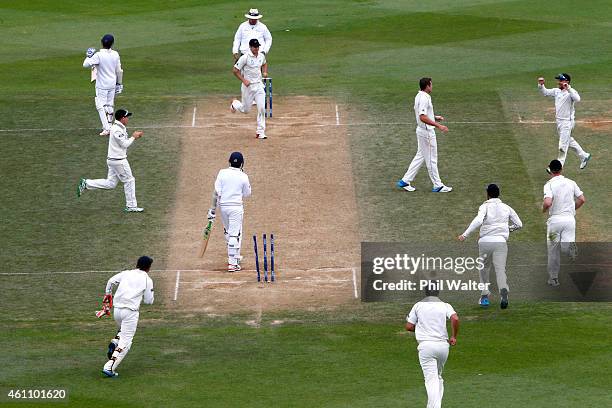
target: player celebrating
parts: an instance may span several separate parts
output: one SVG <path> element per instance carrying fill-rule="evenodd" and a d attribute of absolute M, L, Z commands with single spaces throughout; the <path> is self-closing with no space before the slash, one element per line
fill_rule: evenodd
<path fill-rule="evenodd" d="M 135 178 L 133 177 L 130 165 L 127 159 L 127 150 L 135 140 L 143 136 L 143 131 L 135 131 L 129 138 L 126 126 L 132 113 L 124 109 L 119 109 L 115 114 L 115 121 L 111 129 L 108 146 L 108 153 L 107 160 L 108 174 L 106 179 L 81 179 L 77 188 L 77 196 L 80 197 L 87 189 L 114 189 L 120 180 L 124 184 L 124 188 L 126 203 L 125 212 L 144 212 L 143 208 L 138 207 L 135 192 Z"/>
<path fill-rule="evenodd" d="M 538 87 L 541 94 L 555 99 L 555 108 L 557 125 L 557 129 L 559 136 L 559 148 L 558 159 L 563 167 L 564 165 L 569 147 L 574 150 L 581 160 L 580 169 L 584 169 L 587 165 L 592 155 L 585 152 L 575 139 L 570 135 L 575 125 L 575 103 L 580 102 L 581 98 L 577 91 L 570 86 L 571 78 L 569 74 L 563 73 L 555 77 L 558 81 L 558 88 L 548 89 L 544 86 L 546 80 L 542 77 L 538 78 Z M 547 167 L 547 171 L 550 175 L 551 170 Z"/>
<path fill-rule="evenodd" d="M 267 65 L 265 55 L 259 52 L 260 42 L 256 39 L 249 40 L 250 52 L 240 57 L 233 68 L 234 75 L 242 82 L 241 89 L 242 101 L 233 100 L 229 108 L 233 114 L 237 110 L 243 113 L 249 113 L 253 101 L 255 101 L 257 106 L 257 126 L 256 137 L 259 139 L 266 139 L 265 130 L 266 125 L 265 120 L 265 90 L 262 77 L 267 77 Z"/>
<path fill-rule="evenodd" d="M 548 272 L 549 276 L 548 282 L 549 286 L 559 286 L 560 253 L 562 252 L 573 258 L 576 254 L 575 235 L 576 226 L 575 219 L 576 210 L 580 208 L 586 201 L 583 193 L 575 182 L 561 175 L 562 165 L 559 160 L 552 160 L 549 166 L 552 178 L 544 185 L 543 213 L 548 211 L 549 217 L 547 223 Z"/>
<path fill-rule="evenodd" d="M 232 50 L 234 59 L 234 63 L 238 60 L 240 56 L 248 53 L 250 49 L 250 40 L 257 39 L 261 46 L 261 52 L 267 57 L 272 44 L 272 36 L 266 25 L 259 21 L 264 15 L 259 14 L 258 9 L 250 9 L 248 14 L 244 14 L 248 21 L 241 23 L 235 34 Z"/>
<path fill-rule="evenodd" d="M 432 82 L 432 78 L 420 78 L 420 89 L 415 98 L 414 110 L 417 124 L 416 133 L 417 137 L 418 149 L 416 154 L 403 178 L 398 181 L 396 186 L 410 192 L 417 190 L 411 184 L 424 161 L 433 185 L 432 192 L 440 192 L 444 193 L 451 192 L 452 188 L 443 184 L 439 176 L 437 165 L 437 143 L 436 139 L 435 128 L 439 129 L 443 132 L 448 132 L 448 128 L 445 126 L 436 122 L 444 120 L 443 116 L 434 115 L 433 106 L 431 100 Z"/>
<path fill-rule="evenodd" d="M 121 93 L 123 89 L 122 81 L 123 79 L 123 71 L 121 67 L 120 57 L 117 51 L 111 49 L 114 42 L 114 37 L 110 34 L 106 34 L 101 38 L 102 48 L 97 53 L 95 48 L 89 48 L 86 53 L 86 57 L 83 63 L 83 68 L 92 68 L 92 80 L 96 80 L 95 91 L 96 89 L 95 104 L 99 114 L 103 129 L 100 136 L 108 136 L 110 133 L 110 128 L 113 121 L 114 105 L 115 94 Z"/>
<path fill-rule="evenodd" d="M 463 241 L 480 226 L 480 238 L 478 242 L 479 250 L 479 256 L 484 262 L 484 266 L 480 271 L 480 284 L 488 284 L 491 267 L 495 268 L 498 290 L 500 291 L 501 299 L 500 307 L 505 310 L 508 306 L 508 296 L 509 288 L 507 284 L 506 268 L 507 252 L 507 242 L 510 232 L 522 227 L 522 222 L 514 210 L 499 199 L 500 189 L 496 184 L 488 184 L 487 189 L 487 200 L 480 207 L 477 215 L 465 231 L 457 237 L 458 241 Z M 489 298 L 490 292 L 487 288 L 481 292 L 479 304 L 485 307 L 489 305 Z"/>
<path fill-rule="evenodd" d="M 215 218 L 215 213 L 217 204 L 220 208 L 222 221 L 224 226 L 224 234 L 227 245 L 228 261 L 228 272 L 235 272 L 241 270 L 240 263 L 241 258 L 240 253 L 242 228 L 244 211 L 243 206 L 243 198 L 251 196 L 251 188 L 248 176 L 243 171 L 244 160 L 243 155 L 239 152 L 233 152 L 230 156 L 229 161 L 230 167 L 220 170 L 216 179 L 214 187 L 212 206 L 208 211 L 207 219 L 212 220 Z"/>
<path fill-rule="evenodd" d="M 127 354 L 131 346 L 138 324 L 140 305 L 144 297 L 144 303 L 149 305 L 154 303 L 153 282 L 148 275 L 153 261 L 149 256 L 141 256 L 137 262 L 137 269 L 120 272 L 109 279 L 106 286 L 106 293 L 103 302 L 110 307 L 114 307 L 114 317 L 119 329 L 116 336 L 109 345 L 107 356 L 108 360 L 101 371 L 108 377 L 118 376 L 116 369 Z M 112 293 L 112 287 L 116 287 L 114 299 Z"/>
<path fill-rule="evenodd" d="M 423 372 L 428 400 L 427 408 L 440 408 L 444 391 L 444 382 L 442 376 L 443 369 L 449 354 L 449 344 L 454 347 L 459 329 L 459 318 L 451 305 L 443 302 L 438 298 L 439 292 L 439 282 L 431 281 L 425 291 L 426 297 L 414 305 L 407 317 L 406 330 L 414 332 L 418 345 L 419 361 Z M 451 320 L 452 335 L 449 340 L 446 324 L 447 319 Z"/>

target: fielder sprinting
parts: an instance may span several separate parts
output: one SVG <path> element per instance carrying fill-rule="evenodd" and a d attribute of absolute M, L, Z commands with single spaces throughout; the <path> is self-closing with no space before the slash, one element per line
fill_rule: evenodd
<path fill-rule="evenodd" d="M 115 94 L 121 93 L 123 89 L 122 81 L 123 79 L 123 71 L 121 67 L 120 57 L 117 51 L 111 49 L 114 42 L 114 37 L 110 34 L 106 34 L 101 38 L 102 48 L 98 52 L 93 48 L 89 48 L 86 53 L 86 57 L 83 63 L 83 67 L 92 69 L 92 80 L 95 79 L 95 87 L 96 95 L 94 99 L 96 108 L 99 114 L 103 129 L 100 136 L 108 136 L 110 133 L 110 128 L 113 121 Z"/>
<path fill-rule="evenodd" d="M 262 77 L 268 77 L 266 58 L 264 54 L 259 52 L 260 44 L 256 38 L 249 41 L 250 51 L 239 58 L 233 68 L 234 75 L 242 82 L 241 89 L 242 101 L 233 100 L 230 106 L 231 113 L 238 111 L 244 113 L 248 113 L 254 100 L 256 102 L 257 110 L 257 124 L 256 137 L 260 139 L 266 139 L 265 131 L 266 127 L 265 108 L 265 99 L 266 95 Z"/>
<path fill-rule="evenodd" d="M 114 307 L 114 318 L 119 329 L 116 335 L 110 342 L 107 354 L 108 360 L 104 366 L 102 372 L 109 377 L 114 377 L 118 375 L 116 370 L 129 351 L 137 328 L 140 305 L 144 297 L 144 303 L 149 305 L 154 303 L 153 282 L 148 275 L 153 261 L 150 257 L 142 256 L 137 261 L 137 269 L 120 272 L 109 279 L 106 286 L 106 293 L 103 303 Z M 115 286 L 115 296 L 111 293 Z"/>
<path fill-rule="evenodd" d="M 414 110 L 416 118 L 417 127 L 416 130 L 418 149 L 416 154 L 403 178 L 396 183 L 396 186 L 410 192 L 417 190 L 411 183 L 415 178 L 421 166 L 425 163 L 431 180 L 433 184 L 432 192 L 440 192 L 444 193 L 452 191 L 452 187 L 446 186 L 442 183 L 438 172 L 437 161 L 438 160 L 436 134 L 434 129 L 437 128 L 443 132 L 448 132 L 448 128 L 437 122 L 445 119 L 441 116 L 435 115 L 430 95 L 432 90 L 432 82 L 431 78 L 422 78 L 419 83 L 420 89 L 415 98 Z"/>
<path fill-rule="evenodd" d="M 560 256 L 562 252 L 572 258 L 576 256 L 575 234 L 576 228 L 575 213 L 586 201 L 583 193 L 575 182 L 561 175 L 562 165 L 559 160 L 553 160 L 550 164 L 551 178 L 544 187 L 543 212 L 548 212 L 549 216 L 547 223 L 547 238 L 548 260 L 547 268 L 549 277 L 548 282 L 549 286 L 559 286 Z"/>
<path fill-rule="evenodd" d="M 480 237 L 478 243 L 480 256 L 485 266 L 479 270 L 481 284 L 488 284 L 491 267 L 495 268 L 497 284 L 501 299 L 500 307 L 505 310 L 508 306 L 508 296 L 509 288 L 507 282 L 506 268 L 507 252 L 507 241 L 511 231 L 522 228 L 522 222 L 515 211 L 499 199 L 500 189 L 496 184 L 489 184 L 487 188 L 487 199 L 480 207 L 477 215 L 465 231 L 456 238 L 460 241 L 464 241 L 471 233 L 480 227 Z M 485 307 L 490 305 L 489 296 L 491 292 L 487 289 L 483 289 L 478 303 Z"/>
<path fill-rule="evenodd" d="M 228 272 L 236 272 L 241 270 L 240 263 L 241 258 L 240 253 L 243 218 L 244 214 L 243 203 L 243 199 L 251 195 L 251 186 L 247 174 L 243 172 L 244 158 L 240 152 L 233 152 L 230 156 L 229 161 L 230 167 L 220 170 L 216 179 L 214 187 L 212 206 L 208 211 L 207 218 L 212 221 L 215 217 L 217 204 L 219 206 L 224 227 L 224 236 L 227 244 L 228 264 Z"/>
<path fill-rule="evenodd" d="M 541 94 L 545 96 L 554 98 L 555 102 L 555 106 L 557 129 L 559 136 L 559 145 L 558 159 L 564 167 L 568 150 L 573 149 L 581 160 L 580 169 L 584 169 L 587 165 L 592 155 L 585 152 L 575 139 L 570 135 L 575 125 L 575 103 L 580 102 L 581 98 L 577 91 L 570 86 L 571 78 L 569 74 L 563 73 L 555 77 L 558 81 L 558 88 L 548 89 L 545 86 L 545 79 L 541 77 L 538 80 L 538 88 Z M 546 171 L 550 173 L 550 169 Z"/>
<path fill-rule="evenodd" d="M 459 328 L 459 318 L 451 305 L 440 300 L 438 287 L 439 282 L 432 281 L 425 292 L 426 297 L 414 305 L 407 317 L 406 330 L 415 332 L 415 336 L 418 343 L 418 349 L 419 361 L 423 372 L 428 400 L 426 408 L 440 408 L 444 391 L 444 381 L 442 377 L 442 373 L 449 354 L 449 345 L 455 346 Z M 446 323 L 447 318 L 451 321 L 452 334 L 449 340 Z"/>
<path fill-rule="evenodd" d="M 77 197 L 80 197 L 86 190 L 97 189 L 114 189 L 120 180 L 124 185 L 124 190 L 126 202 L 125 212 L 144 212 L 143 208 L 138 207 L 136 198 L 135 187 L 135 179 L 133 176 L 130 165 L 127 159 L 127 150 L 135 140 L 143 136 L 143 131 L 135 131 L 130 138 L 126 127 L 132 113 L 124 109 L 120 109 L 115 112 L 115 121 L 111 129 L 109 138 L 107 162 L 108 172 L 106 179 L 81 179 L 77 187 Z"/>
<path fill-rule="evenodd" d="M 232 48 L 232 52 L 234 59 L 234 64 L 240 57 L 240 56 L 248 53 L 250 49 L 249 41 L 256 38 L 261 45 L 261 52 L 266 56 L 267 56 L 272 45 L 272 36 L 266 25 L 259 21 L 263 16 L 259 13 L 258 9 L 250 9 L 248 13 L 244 15 L 248 20 L 240 24 L 235 34 Z"/>

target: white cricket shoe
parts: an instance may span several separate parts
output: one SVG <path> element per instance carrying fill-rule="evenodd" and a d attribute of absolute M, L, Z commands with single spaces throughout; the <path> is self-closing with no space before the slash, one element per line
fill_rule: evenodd
<path fill-rule="evenodd" d="M 548 279 L 547 283 L 549 286 L 556 287 L 560 286 L 560 284 L 558 278 Z"/>
<path fill-rule="evenodd" d="M 591 158 L 591 154 L 589 153 L 586 157 L 581 160 L 580 167 L 581 170 L 585 168 L 586 167 L 588 163 Z"/>
<path fill-rule="evenodd" d="M 411 186 L 411 183 L 404 182 L 404 181 L 400 179 L 396 184 L 397 187 L 405 190 L 411 192 L 415 191 L 416 189 L 415 187 Z"/>
<path fill-rule="evenodd" d="M 131 212 L 143 212 L 144 210 L 144 208 L 136 207 L 125 207 L 124 212 L 128 213 Z"/>
<path fill-rule="evenodd" d="M 237 272 L 241 270 L 241 266 L 238 264 L 228 264 L 228 272 Z"/>
<path fill-rule="evenodd" d="M 267 139 L 267 136 L 263 133 L 259 133 L 261 134 L 256 134 L 256 138 L 259 139 Z"/>
<path fill-rule="evenodd" d="M 231 104 L 230 105 L 230 109 L 231 113 L 235 113 L 236 112 L 236 108 L 234 107 L 234 103 L 236 102 L 240 102 L 237 100 L 233 100 Z"/>
<path fill-rule="evenodd" d="M 98 134 L 101 136 L 108 136 L 110 135 L 110 131 L 108 130 L 104 130 Z"/>
<path fill-rule="evenodd" d="M 448 186 L 442 185 L 444 186 L 436 187 L 432 188 L 432 192 L 439 193 L 447 193 L 452 191 L 453 189 L 453 188 Z"/>

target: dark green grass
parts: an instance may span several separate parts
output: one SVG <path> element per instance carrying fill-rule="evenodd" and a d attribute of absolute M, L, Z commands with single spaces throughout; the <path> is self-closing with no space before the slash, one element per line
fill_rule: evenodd
<path fill-rule="evenodd" d="M 108 380 L 100 374 L 107 338 L 113 334 L 113 325 L 108 321 L 91 324 L 65 321 L 57 316 L 50 316 L 46 322 L 12 321 L 2 341 L 12 352 L 3 354 L 0 360 L 5 368 L 0 376 L 3 386 L 30 386 L 44 384 L 68 388 L 71 406 L 94 406 L 104 404 L 111 389 L 114 405 L 130 407 L 144 406 L 285 407 L 316 407 L 425 406 L 425 394 L 413 336 L 403 332 L 403 315 L 409 306 L 380 307 L 370 304 L 353 311 L 351 319 L 341 319 L 335 314 L 273 315 L 264 319 L 259 329 L 235 325 L 222 325 L 208 319 L 153 319 L 145 312 L 131 352 L 121 366 L 119 379 Z M 611 368 L 606 338 L 607 320 L 601 315 L 610 311 L 608 306 L 566 305 L 562 316 L 553 312 L 554 304 L 536 305 L 515 305 L 504 313 L 494 310 L 480 310 L 473 306 L 459 306 L 457 311 L 465 317 L 458 345 L 452 349 L 445 371 L 445 400 L 449 406 L 480 407 L 488 399 L 505 397 L 507 407 L 551 405 L 570 408 L 583 401 L 604 407 L 609 399 L 602 374 Z M 272 319 L 299 317 L 303 322 L 272 326 Z M 20 361 L 19 365 L 10 364 L 16 359 Z M 599 374 L 592 372 L 595 365 Z"/>
<path fill-rule="evenodd" d="M 545 165 L 556 154 L 555 124 L 527 126 L 514 123 L 458 124 L 473 121 L 514 122 L 520 114 L 526 119 L 549 119 L 552 102 L 536 94 L 535 78 L 569 71 L 584 100 L 577 108 L 577 118 L 609 116 L 611 48 L 607 41 L 612 12 L 607 1 L 518 1 L 377 1 L 262 2 L 258 5 L 275 38 L 270 60 L 276 95 L 324 95 L 339 101 L 343 123 L 371 123 L 346 127 L 350 137 L 362 240 L 448 241 L 465 229 L 484 198 L 484 186 L 491 181 L 502 184 L 502 198 L 516 209 L 526 226 L 511 239 L 527 242 L 543 241 L 545 217 L 539 212 Z M 237 80 L 231 76 L 231 38 L 251 3 L 226 1 L 106 2 L 103 9 L 78 1 L 40 1 L 2 1 L 0 9 L 3 38 L 0 48 L 1 209 L 0 272 L 119 270 L 130 266 L 144 252 L 156 258 L 155 268 L 165 268 L 169 214 L 173 208 L 181 132 L 160 126 L 184 125 L 191 108 L 201 97 L 237 94 Z M 111 383 L 99 377 L 104 345 L 112 332 L 112 322 L 94 322 L 92 315 L 109 274 L 1 277 L 2 315 L 0 385 L 59 385 L 70 388 L 72 406 L 100 406 L 112 399 L 115 406 L 317 406 L 336 407 L 424 405 L 424 392 L 412 337 L 399 334 L 408 305 L 370 305 L 322 314 L 292 312 L 264 317 L 262 329 L 246 328 L 243 314 L 214 320 L 171 313 L 163 302 L 171 288 L 158 287 L 160 304 L 145 310 L 133 351 L 121 368 L 122 378 Z M 457 311 L 465 317 L 459 346 L 454 349 L 448 364 L 445 403 L 463 407 L 481 407 L 500 403 L 510 407 L 609 406 L 610 358 L 606 343 L 609 305 L 513 304 L 506 314 L 461 305 Z M 89 192 L 78 201 L 74 190 L 79 177 L 105 177 L 106 141 L 96 136 L 99 124 L 87 71 L 81 67 L 85 48 L 98 45 L 104 32 L 115 33 L 125 72 L 125 92 L 116 103 L 136 112 L 129 128 L 147 127 L 146 135 L 130 151 L 130 162 L 137 180 L 137 197 L 147 213 L 124 215 L 122 190 Z M 447 118 L 451 132 L 439 136 L 440 174 L 456 191 L 446 196 L 429 193 L 430 184 L 424 169 L 415 181 L 419 191 L 412 195 L 394 189 L 416 150 L 412 105 L 419 77 L 434 77 L 433 107 Z M 567 174 L 582 186 L 589 202 L 578 214 L 579 240 L 610 240 L 609 151 L 606 132 L 578 125 L 574 135 L 595 157 L 585 172 L 577 172 L 577 160 L 570 154 Z M 302 321 L 277 328 L 269 323 L 276 318 Z M 45 128 L 51 131 L 9 131 Z"/>

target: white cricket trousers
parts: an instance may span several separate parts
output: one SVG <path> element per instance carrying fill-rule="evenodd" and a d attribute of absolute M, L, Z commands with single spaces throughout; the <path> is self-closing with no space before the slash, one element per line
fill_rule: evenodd
<path fill-rule="evenodd" d="M 480 282 L 485 284 L 490 283 L 490 273 L 492 266 L 495 270 L 498 290 L 500 291 L 503 289 L 510 290 L 507 283 L 506 266 L 507 256 L 508 250 L 506 241 L 500 242 L 486 242 L 479 241 L 479 256 L 483 261 L 484 266 L 479 270 L 480 278 Z M 483 289 L 480 295 L 489 295 L 490 291 L 487 289 Z"/>
<path fill-rule="evenodd" d="M 549 279 L 558 279 L 560 267 L 560 261 L 561 253 L 569 255 L 572 247 L 575 243 L 575 218 L 570 216 L 563 216 L 561 217 L 555 216 L 548 219 L 547 224 L 547 239 L 548 261 L 547 270 L 548 268 Z"/>
<path fill-rule="evenodd" d="M 435 341 L 422 341 L 418 347 L 419 361 L 423 372 L 428 399 L 427 408 L 440 408 L 444 392 L 444 388 L 442 375 L 443 369 L 449 354 L 449 345 L 447 342 Z"/>
<path fill-rule="evenodd" d="M 232 106 L 237 110 L 245 114 L 250 111 L 253 101 L 256 101 L 257 111 L 257 127 L 256 134 L 265 134 L 266 125 L 265 110 L 265 90 L 262 82 L 252 83 L 247 87 L 243 84 L 241 86 L 242 101 L 233 101 Z"/>
<path fill-rule="evenodd" d="M 124 190 L 127 207 L 137 207 L 137 202 L 135 192 L 135 179 L 132 174 L 131 168 L 127 159 L 119 160 L 115 160 L 107 159 L 108 174 L 106 179 L 86 179 L 86 189 L 114 189 L 120 180 L 124 185 Z"/>
<path fill-rule="evenodd" d="M 139 316 L 139 312 L 126 308 L 122 308 L 114 307 L 114 318 L 117 324 L 119 331 L 118 335 L 119 341 L 111 359 L 105 364 L 104 369 L 110 371 L 115 371 L 116 369 L 127 354 L 131 346 L 137 327 Z"/>
<path fill-rule="evenodd" d="M 220 206 L 221 217 L 224 228 L 224 234 L 227 245 L 228 259 L 228 264 L 235 265 L 239 264 L 240 259 L 241 235 L 244 211 L 242 206 Z"/>
<path fill-rule="evenodd" d="M 437 162 L 438 159 L 436 135 L 434 129 L 428 130 L 417 127 L 416 131 L 418 147 L 418 150 L 402 180 L 407 183 L 411 183 L 415 178 L 421 166 L 425 163 L 434 188 L 443 187 L 438 171 Z"/>
<path fill-rule="evenodd" d="M 575 151 L 581 160 L 587 157 L 588 155 L 573 137 L 571 137 L 571 133 L 576 123 L 572 120 L 557 120 L 557 128 L 559 136 L 559 148 L 558 159 L 564 166 L 567 155 L 567 153 L 570 148 Z"/>
<path fill-rule="evenodd" d="M 95 87 L 96 95 L 94 99 L 96 108 L 99 114 L 100 119 L 104 130 L 110 130 L 111 125 L 113 120 L 112 115 L 114 112 L 114 107 L 115 89 L 102 89 Z"/>

